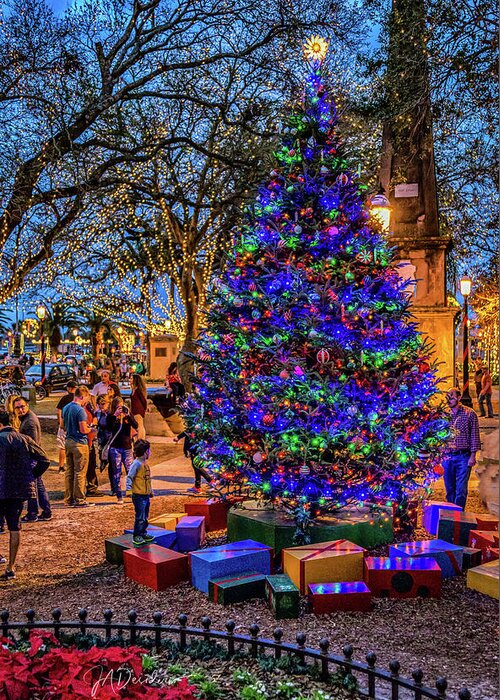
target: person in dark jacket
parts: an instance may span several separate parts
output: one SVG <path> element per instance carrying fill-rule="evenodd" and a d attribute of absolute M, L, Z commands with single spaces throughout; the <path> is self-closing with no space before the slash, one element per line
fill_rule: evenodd
<path fill-rule="evenodd" d="M 193 487 L 187 489 L 188 492 L 199 494 L 201 491 L 201 478 L 203 477 L 209 486 L 212 480 L 208 472 L 202 468 L 202 462 L 201 457 L 197 456 L 196 451 L 192 443 L 190 435 L 187 431 L 183 431 L 174 438 L 174 443 L 176 443 L 183 439 L 184 439 L 183 451 L 185 457 L 190 457 L 195 477 L 195 483 Z"/>
<path fill-rule="evenodd" d="M 52 518 L 51 508 L 47 492 L 42 478 L 38 477 L 35 481 L 34 497 L 28 497 L 27 510 L 27 514 L 22 518 L 22 522 L 50 521 Z M 20 423 L 19 432 L 23 435 L 29 437 L 40 447 L 42 434 L 40 422 L 37 415 L 29 409 L 29 403 L 22 397 L 16 397 L 14 404 L 14 408 Z"/>
<path fill-rule="evenodd" d="M 109 458 L 112 477 L 111 485 L 113 493 L 117 496 L 117 504 L 123 504 L 123 496 L 121 486 L 121 482 L 122 468 L 124 468 L 127 475 L 133 460 L 132 443 L 132 434 L 136 432 L 138 427 L 138 423 L 125 406 L 122 397 L 115 397 L 112 402 L 110 414 L 106 417 L 106 427 L 112 436 L 109 443 Z"/>
<path fill-rule="evenodd" d="M 9 414 L 1 409 L 0 414 L 0 515 L 5 517 L 10 534 L 9 553 L 9 559 L 6 570 L 0 577 L 0 581 L 4 582 L 15 578 L 15 563 L 20 543 L 20 517 L 24 502 L 33 492 L 33 481 L 40 476 L 48 469 L 50 462 L 45 453 L 31 438 L 22 435 L 11 427 Z M 0 563 L 5 563 L 5 558 L 1 557 Z"/>

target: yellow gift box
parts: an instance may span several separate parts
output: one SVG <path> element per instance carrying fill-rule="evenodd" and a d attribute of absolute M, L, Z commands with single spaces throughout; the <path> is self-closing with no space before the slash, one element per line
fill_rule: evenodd
<path fill-rule="evenodd" d="M 303 594 L 307 594 L 309 583 L 331 583 L 363 580 L 363 565 L 365 550 L 361 547 L 347 540 L 337 540 L 328 542 L 319 543 L 284 549 L 282 551 L 282 558 L 283 572 L 288 575 Z"/>
<path fill-rule="evenodd" d="M 149 524 L 166 529 L 166 530 L 175 531 L 177 524 L 181 518 L 185 517 L 186 513 L 182 512 L 183 513 L 166 513 L 149 520 Z"/>
<path fill-rule="evenodd" d="M 467 587 L 473 589 L 496 599 L 499 600 L 499 560 L 495 560 L 467 570 Z"/>

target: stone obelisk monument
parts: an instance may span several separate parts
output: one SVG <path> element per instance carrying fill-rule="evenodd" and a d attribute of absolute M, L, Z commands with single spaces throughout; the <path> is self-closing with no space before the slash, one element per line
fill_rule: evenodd
<path fill-rule="evenodd" d="M 389 45 L 386 76 L 386 95 L 389 115 L 384 124 L 380 180 L 392 207 L 391 218 L 391 242 L 397 247 L 399 260 L 406 264 L 400 269 L 401 277 L 413 279 L 412 311 L 421 331 L 431 339 L 439 364 L 439 374 L 447 379 L 444 389 L 453 385 L 455 361 L 454 339 L 457 308 L 448 306 L 446 292 L 446 262 L 451 243 L 450 237 L 440 235 L 429 88 L 428 67 L 426 48 L 425 0 L 393 0 L 389 34 Z"/>

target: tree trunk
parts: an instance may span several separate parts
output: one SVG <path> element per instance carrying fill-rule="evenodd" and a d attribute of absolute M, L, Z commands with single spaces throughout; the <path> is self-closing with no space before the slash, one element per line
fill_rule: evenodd
<path fill-rule="evenodd" d="M 198 335 L 198 295 L 195 287 L 191 269 L 183 273 L 182 280 L 182 289 L 181 291 L 185 307 L 185 335 L 183 344 L 178 357 L 178 368 L 181 379 L 188 393 L 191 389 L 191 377 L 193 370 L 193 362 L 191 358 L 183 354 L 186 352 L 194 354 L 196 350 L 195 341 Z"/>

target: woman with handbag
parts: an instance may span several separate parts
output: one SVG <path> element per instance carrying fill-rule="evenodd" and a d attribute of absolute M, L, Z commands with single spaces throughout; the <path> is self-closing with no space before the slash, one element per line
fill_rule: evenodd
<path fill-rule="evenodd" d="M 114 493 L 117 497 L 117 504 L 123 504 L 123 496 L 121 485 L 122 467 L 127 474 L 133 460 L 132 441 L 132 433 L 137 430 L 138 424 L 125 405 L 121 397 L 115 397 L 111 404 L 111 410 L 106 419 L 106 428 L 111 434 L 110 438 L 103 449 L 103 458 L 107 450 L 109 457 L 111 476 L 111 486 Z"/>

